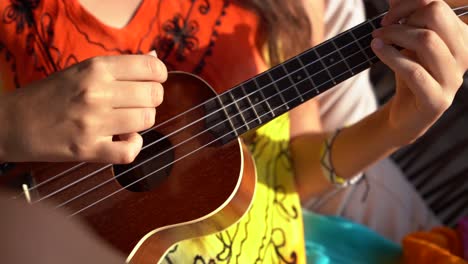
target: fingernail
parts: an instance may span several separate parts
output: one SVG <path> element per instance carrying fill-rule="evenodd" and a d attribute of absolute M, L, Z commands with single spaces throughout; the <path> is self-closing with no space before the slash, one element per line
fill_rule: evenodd
<path fill-rule="evenodd" d="M 378 38 L 377 38 L 373 39 L 373 40 L 371 44 L 372 45 L 374 49 L 379 50 L 383 48 L 384 47 L 384 43 L 382 39 Z"/>
<path fill-rule="evenodd" d="M 148 53 L 147 54 L 147 55 L 151 55 L 152 56 L 157 57 L 157 54 L 155 50 L 153 50 Z"/>

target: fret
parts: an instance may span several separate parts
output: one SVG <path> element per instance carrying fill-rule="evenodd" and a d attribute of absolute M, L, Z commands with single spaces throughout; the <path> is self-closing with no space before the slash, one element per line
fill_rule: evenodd
<path fill-rule="evenodd" d="M 294 89 L 299 97 L 301 102 L 304 102 L 304 99 L 299 91 L 296 86 L 296 82 L 297 83 L 306 77 L 305 71 L 302 69 L 302 65 L 301 64 L 296 58 L 292 58 L 292 59 L 282 65 L 283 69 L 289 74 L 287 75 L 291 83 L 291 85 Z M 289 98 L 285 98 L 290 102 Z M 293 98 L 296 100 L 297 96 Z M 290 89 L 290 87 L 287 88 Z"/>
<path fill-rule="evenodd" d="M 305 71 L 309 78 L 308 79 L 311 83 L 316 95 L 320 94 L 319 86 L 317 81 L 323 80 L 322 76 L 326 73 L 323 70 L 323 74 L 321 74 L 322 70 L 319 69 L 321 64 L 318 60 L 319 58 L 316 52 L 312 49 L 311 49 L 303 53 L 298 56 L 299 60 L 305 68 Z M 300 90 L 306 89 L 310 89 L 308 86 L 308 82 L 307 81 L 300 84 L 298 88 Z M 308 91 L 306 98 L 311 99 L 314 95 L 314 93 Z M 325 78 L 324 83 L 327 79 Z"/>
<path fill-rule="evenodd" d="M 235 133 L 236 137 L 239 136 L 239 135 L 229 114 L 226 108 L 222 102 L 221 97 L 222 96 L 217 96 L 218 101 L 222 109 L 222 110 L 226 116 L 227 120 L 229 123 L 231 127 L 233 132 Z"/>
<path fill-rule="evenodd" d="M 324 63 L 327 68 L 331 67 L 333 65 L 337 62 L 341 60 L 341 58 L 338 52 L 339 51 L 336 51 L 335 47 L 331 41 L 327 41 L 327 42 L 323 44 L 316 48 L 317 52 L 320 56 L 321 61 Z"/>
<path fill-rule="evenodd" d="M 263 91 L 268 88 L 275 83 L 273 79 L 270 75 L 268 71 L 267 71 L 256 77 L 253 80 L 257 87 L 257 90 L 261 92 L 261 95 L 263 95 Z M 263 115 L 262 113 L 261 118 L 262 120 L 267 121 L 267 119 L 269 119 L 267 115 Z M 270 105 L 268 104 L 268 100 L 266 101 L 269 109 L 271 109 Z"/>
<path fill-rule="evenodd" d="M 340 49 L 336 44 L 332 38 L 331 42 L 334 46 L 335 48 L 338 52 L 341 57 L 342 61 L 346 64 L 346 66 L 351 73 L 351 75 L 354 75 L 354 71 L 353 73 L 352 69 L 348 63 L 346 59 L 343 55 Z"/>
<path fill-rule="evenodd" d="M 233 123 L 230 121 L 229 116 L 226 110 L 222 105 L 222 100 L 221 98 L 227 96 L 223 93 L 214 100 L 208 100 L 204 105 L 204 110 L 206 114 L 205 121 L 205 125 L 214 136 L 216 138 L 218 138 L 222 145 L 237 137 L 238 135 Z"/>
<path fill-rule="evenodd" d="M 367 56 L 372 64 L 378 62 L 379 60 L 375 55 L 371 48 L 371 43 L 373 39 L 373 38 L 370 32 L 368 35 L 363 38 L 362 37 L 359 41 L 361 45 L 364 49 Z M 369 25 L 371 26 L 366 28 L 372 28 L 370 29 L 374 30 L 380 27 L 381 17 L 378 17 L 372 20 L 368 20 L 364 23 Z M 379 24 L 377 25 L 373 23 L 379 22 Z"/>
<path fill-rule="evenodd" d="M 251 128 L 247 125 L 250 124 L 254 126 L 257 125 L 256 116 L 252 108 L 252 105 L 248 103 L 248 98 L 244 97 L 242 90 L 238 87 L 236 87 L 223 94 L 222 101 L 231 119 L 239 134 L 246 132 L 246 131 Z"/>
<path fill-rule="evenodd" d="M 222 109 L 226 115 L 227 119 L 232 126 L 233 130 L 236 134 L 236 136 L 238 136 L 247 131 L 247 128 L 245 127 L 246 123 L 242 115 L 238 109 L 236 104 L 231 94 L 231 91 L 227 91 L 218 97 L 220 101 Z"/>
<path fill-rule="evenodd" d="M 379 60 L 378 58 L 373 51 L 370 46 L 365 49 L 365 54 L 366 52 L 367 57 L 369 57 L 371 63 L 374 64 L 380 61 Z"/>
<path fill-rule="evenodd" d="M 381 27 L 381 21 L 383 16 L 379 16 L 379 17 L 367 21 L 368 25 L 369 23 L 373 29 L 374 30 L 375 30 Z M 379 61 L 375 54 L 370 47 L 371 46 L 372 38 L 369 42 L 369 47 L 370 48 L 366 49 L 367 54 L 371 61 L 371 62 L 375 63 Z"/>
<path fill-rule="evenodd" d="M 339 48 L 342 55 L 345 59 L 346 62 L 352 70 L 354 74 L 355 74 L 361 71 L 362 63 L 367 62 L 365 54 L 361 50 L 350 33 L 347 32 L 340 35 L 334 39 L 335 45 Z M 356 71 L 355 67 L 359 67 Z M 366 65 L 363 66 L 367 67 Z"/>
<path fill-rule="evenodd" d="M 373 20 L 376 20 L 374 19 L 372 20 L 367 20 L 366 23 L 370 24 L 373 29 L 374 30 L 375 30 L 381 26 L 378 26 L 374 25 Z"/>
<path fill-rule="evenodd" d="M 252 101 L 246 92 L 244 87 L 242 85 L 238 88 L 240 88 L 242 92 L 245 97 L 249 102 L 249 103 L 252 107 L 253 113 L 254 111 L 255 117 L 259 120 L 257 121 L 261 124 L 262 122 L 255 107 L 255 106 L 257 103 L 256 101 L 255 104 Z"/>
<path fill-rule="evenodd" d="M 302 102 L 303 102 L 303 98 L 301 101 L 302 96 L 301 95 L 297 89 L 295 84 L 293 82 L 290 86 L 285 89 L 282 90 L 282 95 L 288 108 L 292 108 L 298 105 Z"/>
<path fill-rule="evenodd" d="M 313 63 L 306 66 L 306 69 L 309 73 L 311 77 L 312 82 L 314 83 L 314 87 L 319 91 L 319 87 L 325 86 L 329 83 L 331 84 L 332 82 L 329 75 L 325 70 L 323 64 L 319 61 L 317 61 Z"/>
<path fill-rule="evenodd" d="M 372 39 L 373 41 L 373 37 L 372 35 L 368 35 L 364 37 L 361 37 L 361 39 L 359 39 L 359 43 L 361 47 L 363 47 L 364 51 L 367 47 L 370 47 L 371 45 Z"/>
<path fill-rule="evenodd" d="M 263 95 L 263 91 L 268 88 L 268 86 L 260 89 L 259 88 L 253 78 L 245 83 L 241 86 L 248 95 L 249 100 L 253 103 L 253 108 L 257 113 L 260 120 L 260 124 L 265 122 L 266 118 L 267 120 L 269 116 L 264 114 L 268 113 L 271 108 L 268 101 L 265 101 L 265 97 Z"/>
<path fill-rule="evenodd" d="M 237 101 L 236 100 L 236 99 L 231 92 L 231 91 L 226 92 L 228 93 L 231 98 L 233 102 L 232 104 L 234 105 L 238 112 L 241 118 L 247 129 L 248 130 L 250 130 L 250 127 L 249 127 L 247 122 L 245 118 L 242 110 L 239 106 Z"/>
<path fill-rule="evenodd" d="M 284 70 L 288 73 L 288 77 L 289 76 L 292 83 L 295 84 L 307 77 L 307 75 L 305 71 L 302 66 L 302 65 L 296 57 L 295 57 L 283 64 L 283 66 Z"/>
<path fill-rule="evenodd" d="M 371 23 L 364 22 L 359 25 L 351 30 L 349 31 L 358 39 L 359 39 L 363 37 L 372 33 L 373 29 L 373 25 L 369 24 Z"/>
<path fill-rule="evenodd" d="M 342 57 L 337 49 L 335 44 L 331 40 L 322 45 L 317 48 L 317 52 L 322 55 L 321 59 L 324 63 L 328 71 L 333 77 L 334 84 L 339 83 L 347 78 L 353 76 L 349 68 L 342 59 Z M 323 56 L 323 55 L 328 53 L 328 55 Z"/>
<path fill-rule="evenodd" d="M 381 22 L 383 18 L 384 15 L 380 15 L 380 16 L 374 18 L 370 20 L 371 26 L 375 29 L 377 29 L 381 27 Z"/>
<path fill-rule="evenodd" d="M 314 84 L 313 84 L 311 79 L 309 78 L 307 78 L 297 84 L 297 86 L 303 97 L 306 101 L 314 97 L 319 94 L 320 94 L 320 92 Z"/>
<path fill-rule="evenodd" d="M 302 81 L 296 85 L 298 89 L 302 94 L 305 100 L 308 100 L 314 97 L 314 93 L 311 92 L 311 87 L 314 88 L 315 93 L 316 95 L 320 94 L 320 92 L 317 88 L 312 78 L 311 79 L 312 76 L 308 71 L 305 66 L 301 58 L 302 57 L 297 57 L 298 60 L 301 65 L 305 70 L 307 76 L 307 80 Z"/>
<path fill-rule="evenodd" d="M 346 58 L 347 58 L 357 52 L 360 52 L 360 49 L 352 35 L 348 32 L 346 32 L 333 39 L 334 43 L 341 51 L 342 55 Z"/>
<path fill-rule="evenodd" d="M 276 81 L 272 83 L 274 84 L 272 85 L 276 88 L 275 89 L 277 92 L 282 102 L 282 105 L 287 109 L 285 110 L 289 110 L 289 106 L 287 105 L 284 97 L 283 96 L 283 95 L 280 90 L 277 84 L 277 81 Z M 288 81 L 288 78 L 284 78 L 284 77 L 279 81 L 287 79 Z M 266 72 L 269 74 L 270 76 L 270 72 Z"/>
<path fill-rule="evenodd" d="M 273 110 L 269 103 L 268 102 L 266 97 L 263 92 L 263 89 L 259 91 L 260 94 L 262 98 L 262 102 L 264 102 L 266 104 L 271 115 L 271 117 L 275 117 L 276 115 Z M 270 87 L 267 87 L 264 89 L 268 89 Z M 264 116 L 264 115 L 265 114 L 261 115 Z M 265 113 L 266 115 L 266 112 Z"/>
<path fill-rule="evenodd" d="M 286 80 L 282 82 L 283 86 L 285 82 L 290 82 L 288 78 L 284 78 L 287 74 L 282 66 L 279 65 L 270 70 L 269 69 L 269 74 L 274 81 L 271 85 L 264 89 L 262 91 L 265 98 L 268 102 L 272 110 L 276 116 L 280 115 L 288 110 L 284 103 L 284 99 L 279 91 L 277 80 Z"/>
<path fill-rule="evenodd" d="M 263 115 L 268 112 L 269 109 L 271 109 L 270 104 L 269 102 L 264 99 L 266 99 L 263 93 L 264 90 L 269 88 L 268 87 L 264 87 L 260 89 L 254 79 L 252 79 L 242 85 L 242 87 L 248 95 L 248 97 L 253 104 L 253 107 L 255 110 L 259 115 L 262 122 L 262 123 L 266 122 L 263 120 L 265 119 L 269 116 Z"/>
<path fill-rule="evenodd" d="M 285 100 L 281 92 L 281 87 L 288 87 L 292 84 L 290 80 L 287 76 L 288 74 L 286 70 L 282 65 L 278 65 L 269 71 L 270 76 L 274 81 L 270 89 L 266 91 L 265 95 L 270 102 L 275 113 L 275 115 L 279 115 L 287 111 L 289 107 L 285 104 Z"/>
<path fill-rule="evenodd" d="M 298 56 L 303 65 L 306 66 L 317 61 L 318 60 L 318 56 L 317 55 L 314 51 L 315 50 L 311 49 L 303 53 Z"/>
<path fill-rule="evenodd" d="M 332 76 L 330 72 L 322 60 L 320 55 L 317 51 L 317 49 L 313 49 L 316 53 L 319 58 L 319 60 L 318 60 L 322 65 L 324 68 L 324 69 L 328 75 L 331 80 L 333 84 L 336 84 L 336 82 Z M 318 84 L 321 86 L 322 86 L 322 83 Z"/>
<path fill-rule="evenodd" d="M 250 99 L 247 95 L 246 97 L 242 87 L 238 86 L 233 89 L 230 90 L 231 97 L 233 101 L 232 105 L 237 105 L 239 110 L 238 113 L 233 113 L 240 116 L 241 116 L 244 121 L 245 119 L 246 130 L 250 129 L 255 126 L 259 125 L 262 122 L 259 120 L 257 120 L 257 116 L 256 111 L 252 104 L 250 103 Z"/>
<path fill-rule="evenodd" d="M 367 54 L 364 49 L 359 42 L 359 40 L 353 32 L 353 30 L 348 31 L 350 32 L 351 36 L 353 36 L 353 37 L 355 41 L 359 47 L 361 51 L 364 55 L 366 59 L 366 61 L 370 64 L 368 65 L 372 65 L 373 64 Z"/>
<path fill-rule="evenodd" d="M 255 80 L 257 84 L 259 89 L 262 89 L 262 87 L 266 87 L 269 84 L 273 82 L 272 78 L 271 77 L 268 73 L 269 72 L 265 72 L 260 75 L 256 77 L 255 76 Z"/>

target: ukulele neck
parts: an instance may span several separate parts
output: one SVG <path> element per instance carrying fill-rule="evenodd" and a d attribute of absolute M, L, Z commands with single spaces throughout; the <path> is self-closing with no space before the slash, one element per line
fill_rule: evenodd
<path fill-rule="evenodd" d="M 211 131 L 220 136 L 221 142 L 226 143 L 250 130 L 266 123 L 316 96 L 321 94 L 336 85 L 367 69 L 379 60 L 373 52 L 370 46 L 372 39 L 372 31 L 379 28 L 383 14 L 375 18 L 362 23 L 349 30 L 274 67 L 242 83 L 219 95 L 217 99 L 206 103 L 205 108 L 207 112 L 207 124 L 217 124 Z"/>

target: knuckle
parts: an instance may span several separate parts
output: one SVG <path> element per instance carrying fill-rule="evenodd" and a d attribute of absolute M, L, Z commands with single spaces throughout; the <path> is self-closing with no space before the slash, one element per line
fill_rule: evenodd
<path fill-rule="evenodd" d="M 94 74 L 98 74 L 103 72 L 104 71 L 106 66 L 105 67 L 104 57 L 102 56 L 98 56 L 100 57 L 94 57 L 87 60 L 83 62 L 82 69 L 88 73 Z"/>
<path fill-rule="evenodd" d="M 83 81 L 79 86 L 79 91 L 78 100 L 85 105 L 93 105 L 97 103 L 99 103 L 102 94 L 98 86 L 97 86 L 91 82 L 87 81 Z"/>
<path fill-rule="evenodd" d="M 446 10 L 448 6 L 447 5 L 444 1 L 435 1 L 431 0 L 433 1 L 428 1 L 428 6 L 431 13 L 432 11 L 432 14 L 439 14 L 440 16 L 440 12 Z"/>
<path fill-rule="evenodd" d="M 418 33 L 418 37 L 417 38 L 418 42 L 427 47 L 437 47 L 438 42 L 439 38 L 437 34 L 434 32 L 430 30 L 423 30 Z"/>
<path fill-rule="evenodd" d="M 156 109 L 154 108 L 149 108 L 144 110 L 143 111 L 143 124 L 144 128 L 148 128 L 152 127 L 155 123 Z"/>
<path fill-rule="evenodd" d="M 84 142 L 80 141 L 73 141 L 69 146 L 69 151 L 73 157 L 79 160 L 84 160 L 89 158 L 89 152 L 90 154 L 89 148 Z"/>
<path fill-rule="evenodd" d="M 161 69 L 160 69 L 161 67 L 159 62 L 158 59 L 152 56 L 145 56 L 145 62 L 146 66 L 149 71 L 151 75 L 158 76 Z"/>
<path fill-rule="evenodd" d="M 417 4 L 420 6 L 426 6 L 430 4 L 433 0 L 417 0 Z"/>
<path fill-rule="evenodd" d="M 127 164 L 131 163 L 135 160 L 136 156 L 137 156 L 135 152 L 130 150 L 125 150 L 127 151 L 123 151 L 121 155 L 119 155 L 118 160 L 115 162 L 122 164 Z"/>
<path fill-rule="evenodd" d="M 424 10 L 424 16 L 428 18 L 428 22 L 427 22 L 429 27 L 433 27 L 437 25 L 440 25 L 442 20 L 446 19 L 443 13 L 447 8 L 447 4 L 446 6 L 443 1 L 432 1 L 428 6 L 428 8 Z"/>
<path fill-rule="evenodd" d="M 466 55 L 462 54 L 464 55 L 462 59 L 460 61 L 462 62 L 460 63 L 462 68 L 463 73 L 468 70 L 468 55 Z"/>
<path fill-rule="evenodd" d="M 168 77 L 168 73 L 166 65 L 161 61 L 159 61 L 160 67 L 161 67 L 160 69 L 159 78 L 161 82 L 165 82 L 166 81 Z"/>
<path fill-rule="evenodd" d="M 152 82 L 150 90 L 151 90 L 151 102 L 154 107 L 156 107 L 160 105 L 162 103 L 164 94 L 164 90 L 161 84 L 156 82 Z"/>
<path fill-rule="evenodd" d="M 162 82 L 166 81 L 168 73 L 167 74 L 167 69 L 164 63 L 157 58 L 153 56 L 145 56 L 145 63 L 148 70 L 151 75 L 155 79 Z"/>
<path fill-rule="evenodd" d="M 463 75 L 457 75 L 457 76 L 453 78 L 453 87 L 458 89 L 459 88 L 463 85 L 464 80 Z"/>
<path fill-rule="evenodd" d="M 76 138 L 79 139 L 83 139 L 91 135 L 94 125 L 91 118 L 87 117 L 87 115 L 84 115 L 84 116 L 77 118 L 76 119 L 72 121 L 76 132 Z"/>
<path fill-rule="evenodd" d="M 440 101 L 439 99 L 438 104 L 435 110 L 441 113 L 445 111 L 451 106 L 453 99 L 451 96 L 445 95 L 446 96 L 441 96 Z"/>
<path fill-rule="evenodd" d="M 439 116 L 449 108 L 451 104 L 453 99 L 450 96 L 442 94 L 442 95 L 436 98 L 433 99 L 435 100 L 431 100 L 429 107 L 429 111 L 428 113 L 433 116 Z"/>
<path fill-rule="evenodd" d="M 410 80 L 413 82 L 417 83 L 418 82 L 423 82 L 424 80 L 424 72 L 423 68 L 419 67 L 411 67 L 413 68 L 409 69 L 408 75 Z"/>

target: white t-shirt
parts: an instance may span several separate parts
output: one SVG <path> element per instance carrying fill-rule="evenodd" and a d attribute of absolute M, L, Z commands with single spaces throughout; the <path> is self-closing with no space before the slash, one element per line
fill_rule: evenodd
<path fill-rule="evenodd" d="M 364 171 L 369 188 L 366 187 L 366 182 L 362 180 L 359 184 L 341 190 L 337 189 L 319 198 L 308 202 L 306 208 L 313 211 L 324 214 L 338 214 L 365 225 L 396 242 L 400 242 L 403 236 L 412 231 L 429 228 L 440 223 L 421 198 L 415 189 L 407 180 L 399 168 L 389 159 L 385 159 L 371 166 Z M 377 104 L 369 78 L 369 71 L 366 71 L 342 83 L 319 97 L 322 121 L 325 130 L 329 131 L 355 123 L 376 110 Z M 365 20 L 364 8 L 362 0 L 326 0 L 325 24 L 326 40 L 360 23 Z M 359 155 L 359 149 L 356 149 L 355 155 Z"/>

